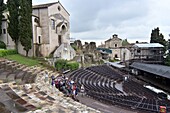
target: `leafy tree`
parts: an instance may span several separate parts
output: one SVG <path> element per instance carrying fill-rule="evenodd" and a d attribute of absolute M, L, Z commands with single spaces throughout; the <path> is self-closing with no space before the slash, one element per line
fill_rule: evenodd
<path fill-rule="evenodd" d="M 19 1 L 17 0 L 8 0 L 7 2 L 8 12 L 9 10 L 8 22 L 9 20 L 8 27 L 8 32 L 11 37 L 15 43 L 15 47 L 17 51 L 18 50 L 18 46 L 19 34 Z"/>
<path fill-rule="evenodd" d="M 168 51 L 166 55 L 165 64 L 166 65 L 170 66 L 170 40 L 169 38 L 168 42 L 167 46 L 168 45 L 167 49 L 168 47 L 167 51 Z"/>
<path fill-rule="evenodd" d="M 3 4 L 3 0 L 0 0 L 0 35 L 2 32 L 1 28 L 2 24 L 2 18 L 3 14 L 2 16 L 3 11 L 2 13 L 3 9 L 2 8 Z"/>
<path fill-rule="evenodd" d="M 0 49 L 6 49 L 6 44 L 4 42 L 0 41 Z"/>
<path fill-rule="evenodd" d="M 122 46 L 126 46 L 130 43 L 126 40 L 128 39 L 124 39 L 122 42 Z"/>
<path fill-rule="evenodd" d="M 31 47 L 32 37 L 32 0 L 20 0 L 20 11 L 19 9 L 20 18 L 19 28 L 20 30 L 19 34 L 20 36 L 20 40 L 23 47 L 24 45 L 24 49 L 26 52 L 26 56 L 28 56 L 28 53 L 32 46 Z"/>
<path fill-rule="evenodd" d="M 161 33 L 160 32 L 159 27 L 155 28 L 154 30 L 152 30 L 150 43 L 159 43 L 166 47 L 167 42 L 164 38 L 163 34 Z"/>

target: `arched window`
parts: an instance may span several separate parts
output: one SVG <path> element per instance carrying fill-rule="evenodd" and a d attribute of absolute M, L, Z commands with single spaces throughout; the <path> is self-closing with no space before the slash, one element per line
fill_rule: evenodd
<path fill-rule="evenodd" d="M 62 25 L 61 29 L 63 34 L 66 32 L 66 28 L 65 25 Z"/>
<path fill-rule="evenodd" d="M 39 23 L 39 19 L 37 17 L 36 19 L 35 17 L 34 22 Z"/>
<path fill-rule="evenodd" d="M 61 11 L 61 7 L 59 5 L 58 7 L 58 11 Z"/>

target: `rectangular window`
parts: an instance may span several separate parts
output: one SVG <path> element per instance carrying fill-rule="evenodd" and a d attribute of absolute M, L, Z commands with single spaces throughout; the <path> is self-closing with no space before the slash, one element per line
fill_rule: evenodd
<path fill-rule="evenodd" d="M 51 25 L 52 29 L 55 29 L 55 20 L 52 19 L 51 21 Z"/>
<path fill-rule="evenodd" d="M 61 35 L 58 35 L 58 41 L 59 47 L 62 43 L 62 39 Z"/>
<path fill-rule="evenodd" d="M 3 29 L 3 34 L 6 34 L 6 29 Z"/>
<path fill-rule="evenodd" d="M 41 42 L 41 36 L 38 36 L 38 41 L 40 45 Z"/>

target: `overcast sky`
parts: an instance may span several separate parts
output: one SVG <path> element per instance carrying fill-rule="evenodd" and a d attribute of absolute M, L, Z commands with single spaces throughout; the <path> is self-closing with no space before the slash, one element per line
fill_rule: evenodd
<path fill-rule="evenodd" d="M 160 32 L 165 36 L 165 40 L 169 38 L 170 30 L 170 0 L 60 0 L 60 1 L 70 14 L 71 32 L 71 37 L 73 38 L 80 39 L 84 41 L 94 41 L 98 43 L 96 44 L 99 44 L 110 38 L 113 34 L 118 34 L 119 37 L 123 39 L 127 38 L 129 42 L 142 41 L 147 41 L 149 42 L 152 29 L 158 27 L 160 28 Z M 53 2 L 59 1 L 57 0 L 33 0 L 33 4 L 39 4 Z"/>

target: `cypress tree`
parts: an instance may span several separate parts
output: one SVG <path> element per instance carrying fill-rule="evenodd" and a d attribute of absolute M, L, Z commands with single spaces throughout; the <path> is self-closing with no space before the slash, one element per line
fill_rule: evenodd
<path fill-rule="evenodd" d="M 159 27 L 158 27 L 153 30 L 152 31 L 151 36 L 150 43 L 159 43 L 163 45 L 164 46 L 166 46 L 167 43 L 165 39 L 164 38 L 163 34 L 161 33 L 160 32 Z"/>
<path fill-rule="evenodd" d="M 150 43 L 159 43 L 163 45 L 164 46 L 163 51 L 165 52 L 167 48 L 167 42 L 164 37 L 162 33 L 161 34 L 158 26 L 157 28 L 156 28 L 153 30 L 152 31 L 150 41 Z"/>
<path fill-rule="evenodd" d="M 8 12 L 9 10 L 8 21 L 9 21 L 8 26 L 8 32 L 11 37 L 15 43 L 15 47 L 17 51 L 18 50 L 18 46 L 19 34 L 19 27 L 18 29 L 19 25 L 19 1 L 17 0 L 8 0 L 7 2 Z"/>
<path fill-rule="evenodd" d="M 3 4 L 3 0 L 0 0 L 0 36 L 2 32 L 2 26 L 1 28 L 2 24 L 2 15 L 3 11 L 2 13 L 3 9 L 2 8 Z"/>
<path fill-rule="evenodd" d="M 26 52 L 26 56 L 28 56 L 28 53 L 32 46 L 32 0 L 20 0 L 20 20 L 19 27 L 20 33 L 19 31 L 20 39 L 21 43 L 24 48 L 24 49 Z"/>

